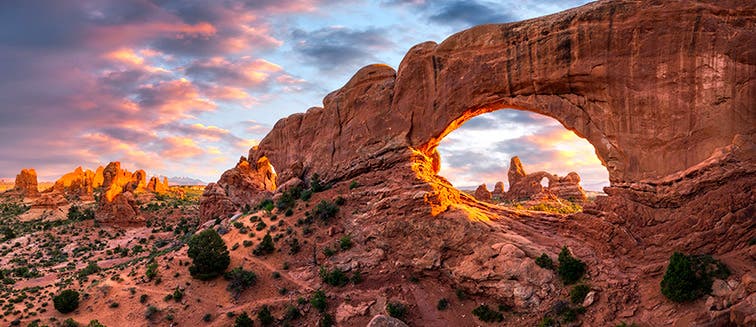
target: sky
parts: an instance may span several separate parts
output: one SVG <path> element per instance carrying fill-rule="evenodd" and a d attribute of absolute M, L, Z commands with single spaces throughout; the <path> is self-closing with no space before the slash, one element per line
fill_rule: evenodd
<path fill-rule="evenodd" d="M 504 1 L 344 0 L 181 0 L 0 0 L 0 178 L 13 178 L 21 168 L 35 168 L 41 180 L 51 181 L 80 165 L 90 169 L 117 160 L 127 169 L 145 169 L 150 175 L 187 176 L 213 182 L 265 135 L 278 119 L 322 104 L 324 95 L 342 86 L 361 66 L 381 62 L 396 68 L 407 50 L 415 44 L 430 40 L 439 42 L 454 33 L 478 24 L 511 22 L 541 16 L 584 4 L 582 0 L 554 1 L 508 0 Z M 534 171 L 546 167 L 563 174 L 563 164 L 547 160 L 576 149 L 529 149 L 558 134 L 552 121 L 533 119 L 516 135 L 499 130 L 475 128 L 476 119 L 454 132 L 442 146 L 443 175 L 457 184 L 491 180 L 496 173 L 504 177 L 509 156 L 520 153 L 526 169 Z M 506 110 L 486 115 L 492 123 L 506 125 L 508 119 L 533 116 Z M 595 174 L 596 166 L 586 160 L 575 160 L 570 170 Z M 454 144 L 458 133 L 473 135 L 492 142 L 469 142 L 470 147 Z M 464 162 L 465 152 L 483 153 L 474 163 Z M 524 157 L 527 151 L 547 151 L 529 162 Z M 529 142 L 506 144 L 502 142 L 519 138 Z M 490 144 L 490 149 L 481 149 L 479 144 Z"/>

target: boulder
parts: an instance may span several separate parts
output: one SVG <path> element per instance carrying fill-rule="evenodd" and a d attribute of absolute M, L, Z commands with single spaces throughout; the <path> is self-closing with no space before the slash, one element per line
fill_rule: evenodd
<path fill-rule="evenodd" d="M 375 315 L 369 322 L 366 327 L 408 327 L 408 325 L 399 319 L 384 315 Z"/>
<path fill-rule="evenodd" d="M 474 193 L 474 196 L 477 200 L 482 201 L 489 202 L 492 200 L 492 196 L 491 192 L 489 192 L 485 184 L 480 184 L 477 188 Z"/>

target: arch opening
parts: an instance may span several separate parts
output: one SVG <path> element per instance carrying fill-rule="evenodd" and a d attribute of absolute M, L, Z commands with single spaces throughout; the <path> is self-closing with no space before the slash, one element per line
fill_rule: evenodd
<path fill-rule="evenodd" d="M 527 110 L 502 108 L 498 110 L 491 110 L 464 115 L 455 121 L 438 141 L 438 145 L 431 150 L 437 161 L 437 175 L 441 176 L 457 189 L 473 196 L 477 201 L 507 206 L 554 209 L 549 211 L 566 213 L 579 210 L 580 205 L 602 194 L 603 187 L 609 186 L 609 173 L 598 156 L 594 146 L 555 118 Z M 564 211 L 562 204 L 573 209 Z M 545 202 L 551 205 L 537 205 Z"/>

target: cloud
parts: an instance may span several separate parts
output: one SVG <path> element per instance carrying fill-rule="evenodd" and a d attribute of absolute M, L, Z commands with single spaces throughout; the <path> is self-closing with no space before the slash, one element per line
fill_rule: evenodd
<path fill-rule="evenodd" d="M 432 22 L 439 24 L 444 24 L 468 27 L 490 23 L 505 23 L 518 20 L 516 16 L 510 13 L 499 5 L 480 1 L 449 1 L 437 8 L 431 9 L 432 14 L 427 18 Z"/>
<path fill-rule="evenodd" d="M 306 62 L 316 66 L 323 72 L 340 73 L 347 71 L 353 71 L 357 68 L 377 61 L 373 54 L 376 52 L 390 49 L 394 44 L 386 35 L 387 31 L 377 28 L 369 28 L 361 30 L 335 26 L 309 31 L 296 29 L 290 34 L 295 43 L 293 47 L 296 53 L 303 57 Z"/>

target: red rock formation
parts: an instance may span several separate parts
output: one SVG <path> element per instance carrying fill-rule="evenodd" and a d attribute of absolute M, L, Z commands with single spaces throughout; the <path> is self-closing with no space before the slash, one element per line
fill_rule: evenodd
<path fill-rule="evenodd" d="M 523 201 L 533 199 L 547 199 L 560 198 L 579 202 L 584 202 L 587 198 L 585 192 L 579 184 L 580 178 L 578 174 L 574 172 L 570 172 L 567 176 L 562 177 L 542 171 L 527 174 L 519 158 L 516 156 L 511 159 L 508 175 L 510 187 L 508 191 L 501 195 L 502 199 L 517 201 Z M 544 178 L 548 180 L 548 186 L 545 187 L 541 184 Z"/>
<path fill-rule="evenodd" d="M 43 193 L 32 203 L 31 207 L 34 209 L 56 209 L 60 207 L 65 206 L 69 204 L 63 193 L 59 192 L 46 192 L 48 193 Z"/>
<path fill-rule="evenodd" d="M 93 199 L 93 193 L 94 185 L 93 181 L 95 173 L 90 170 L 83 171 L 82 167 L 77 167 L 74 171 L 66 174 L 57 180 L 50 190 L 45 191 L 48 192 L 58 192 L 63 194 L 66 196 L 75 197 L 83 201 L 89 201 Z"/>
<path fill-rule="evenodd" d="M 37 177 L 36 171 L 33 169 L 22 169 L 20 173 L 16 176 L 14 188 L 14 191 L 24 197 L 34 198 L 39 196 Z"/>
<path fill-rule="evenodd" d="M 169 188 L 168 181 L 167 177 L 163 177 L 162 183 L 158 177 L 154 176 L 152 177 L 151 177 L 147 185 L 146 189 L 151 192 L 159 194 L 164 194 L 168 192 Z"/>
<path fill-rule="evenodd" d="M 535 266 L 532 259 L 544 252 L 557 254 L 562 243 L 589 262 L 590 282 L 603 290 L 583 319 L 599 325 L 615 325 L 621 320 L 646 322 L 651 325 L 684 324 L 704 324 L 716 318 L 746 324 L 743 311 L 746 296 L 731 295 L 732 309 L 711 310 L 699 302 L 677 307 L 657 294 L 661 272 L 672 251 L 711 253 L 741 263 L 753 261 L 746 245 L 753 235 L 753 213 L 756 208 L 756 158 L 753 144 L 756 121 L 756 56 L 751 46 L 756 43 L 756 13 L 743 1 L 602 1 L 546 17 L 514 23 L 482 25 L 453 35 L 440 44 L 426 42 L 411 48 L 396 71 L 386 65 L 371 65 L 360 70 L 341 88 L 324 97 L 323 106 L 282 119 L 249 155 L 248 164 L 256 169 L 261 159 L 277 168 L 278 181 L 252 168 L 253 180 L 283 183 L 295 177 L 304 180 L 316 172 L 329 183 L 356 179 L 372 181 L 346 203 L 366 203 L 351 219 L 345 232 L 367 242 L 364 251 L 381 250 L 394 261 L 391 265 L 424 273 L 449 276 L 450 282 L 471 292 L 485 294 L 543 314 L 556 300 L 554 290 L 561 287 L 551 272 Z M 437 173 L 440 166 L 437 146 L 443 137 L 472 117 L 504 107 L 516 108 L 550 116 L 590 142 L 609 173 L 611 185 L 595 205 L 567 220 L 499 212 L 457 191 Z M 214 187 L 218 201 L 238 206 L 272 189 L 257 183 L 245 183 L 238 165 Z M 734 265 L 735 277 L 748 273 L 742 265 Z M 490 219 L 496 228 L 477 222 Z M 206 198 L 203 207 L 215 205 Z"/>
<path fill-rule="evenodd" d="M 225 171 L 217 183 L 208 185 L 200 199 L 200 205 L 201 217 L 206 220 L 222 217 L 231 210 L 227 203 L 233 203 L 234 207 L 238 209 L 246 206 L 254 207 L 263 199 L 272 196 L 272 192 L 276 190 L 276 175 L 266 158 L 259 158 L 253 166 L 246 158 L 241 157 L 235 168 Z M 215 202 L 221 201 L 221 205 Z M 218 200 L 224 197 L 226 197 L 222 200 Z"/>
<path fill-rule="evenodd" d="M 487 190 L 486 184 L 482 184 L 477 187 L 477 188 L 473 194 L 476 199 L 480 201 L 490 202 L 492 200 L 492 196 L 491 192 Z"/>
<path fill-rule="evenodd" d="M 502 199 L 505 193 L 505 190 L 504 183 L 500 181 L 495 184 L 494 192 L 493 190 L 492 195 L 492 197 L 495 199 Z"/>

